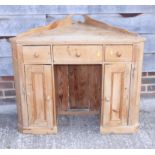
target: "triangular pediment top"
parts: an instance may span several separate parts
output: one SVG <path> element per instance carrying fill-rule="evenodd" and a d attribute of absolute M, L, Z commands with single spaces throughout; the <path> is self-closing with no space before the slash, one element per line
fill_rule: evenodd
<path fill-rule="evenodd" d="M 77 39 L 81 37 L 81 38 L 86 39 L 86 37 L 90 37 L 91 36 L 97 39 L 103 40 L 106 38 L 110 39 L 110 37 L 115 36 L 120 39 L 122 35 L 125 39 L 125 37 L 129 36 L 130 40 L 133 37 L 138 37 L 142 39 L 142 37 L 140 37 L 135 33 L 130 32 L 124 29 L 112 26 L 106 23 L 95 20 L 85 15 L 81 15 L 79 20 L 74 20 L 74 15 L 69 15 L 62 19 L 61 19 L 49 24 L 49 25 L 31 29 L 28 31 L 20 34 L 15 37 L 14 40 L 20 40 L 24 39 L 28 40 L 30 38 L 34 38 L 35 40 L 39 40 L 39 38 L 44 37 L 44 40 L 53 40 L 59 39 L 60 35 L 62 38 L 59 40 L 63 40 L 63 38 L 71 39 L 71 36 L 77 37 Z"/>

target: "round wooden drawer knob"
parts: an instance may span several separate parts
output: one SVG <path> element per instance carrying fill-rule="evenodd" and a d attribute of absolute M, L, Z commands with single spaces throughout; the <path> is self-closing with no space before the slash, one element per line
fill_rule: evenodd
<path fill-rule="evenodd" d="M 81 56 L 80 52 L 76 52 L 76 57 L 80 57 Z"/>
<path fill-rule="evenodd" d="M 116 52 L 116 56 L 119 57 L 123 56 L 122 55 L 120 52 Z"/>
<path fill-rule="evenodd" d="M 39 54 L 35 52 L 34 55 L 35 58 L 38 58 L 39 56 Z"/>

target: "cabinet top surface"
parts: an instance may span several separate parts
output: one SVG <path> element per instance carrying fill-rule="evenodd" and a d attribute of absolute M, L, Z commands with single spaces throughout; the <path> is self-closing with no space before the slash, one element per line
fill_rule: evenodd
<path fill-rule="evenodd" d="M 41 27 L 33 29 L 21 34 L 20 33 L 17 37 L 10 39 L 19 43 L 61 43 L 59 44 L 68 43 L 114 43 L 112 42 L 121 43 L 128 43 L 144 41 L 144 38 L 136 34 L 120 28 L 116 27 L 110 25 L 93 19 L 87 16 L 84 16 L 84 22 L 74 22 L 71 16 L 68 16 L 65 18 L 57 21 L 46 26 Z"/>

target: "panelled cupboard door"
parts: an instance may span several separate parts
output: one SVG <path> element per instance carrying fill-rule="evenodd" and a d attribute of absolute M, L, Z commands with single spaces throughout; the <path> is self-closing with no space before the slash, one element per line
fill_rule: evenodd
<path fill-rule="evenodd" d="M 54 125 L 54 115 L 53 117 L 54 106 L 52 98 L 52 78 L 51 65 L 25 65 L 26 82 L 27 102 L 28 110 L 28 114 L 29 118 L 28 119 L 29 127 L 45 128 L 52 129 Z"/>
<path fill-rule="evenodd" d="M 131 64 L 106 64 L 105 67 L 104 89 L 104 93 L 103 112 L 103 126 L 118 126 L 127 125 L 128 114 L 129 104 L 129 92 L 130 78 L 130 74 Z"/>

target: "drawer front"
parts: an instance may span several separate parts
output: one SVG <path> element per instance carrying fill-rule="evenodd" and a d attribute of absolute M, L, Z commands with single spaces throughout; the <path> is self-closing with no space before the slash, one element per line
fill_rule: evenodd
<path fill-rule="evenodd" d="M 54 46 L 53 48 L 54 58 L 54 62 L 57 63 L 78 63 L 76 64 L 84 63 L 82 64 L 89 63 L 101 63 L 102 61 L 102 46 L 96 45 L 72 45 L 68 46 L 64 45 L 60 45 L 58 46 Z"/>
<path fill-rule="evenodd" d="M 24 63 L 36 63 L 34 64 L 41 63 L 51 63 L 51 57 L 50 50 L 50 46 L 23 46 L 23 57 Z"/>
<path fill-rule="evenodd" d="M 108 45 L 107 47 L 106 45 L 105 56 L 105 61 L 132 61 L 132 45 Z"/>

